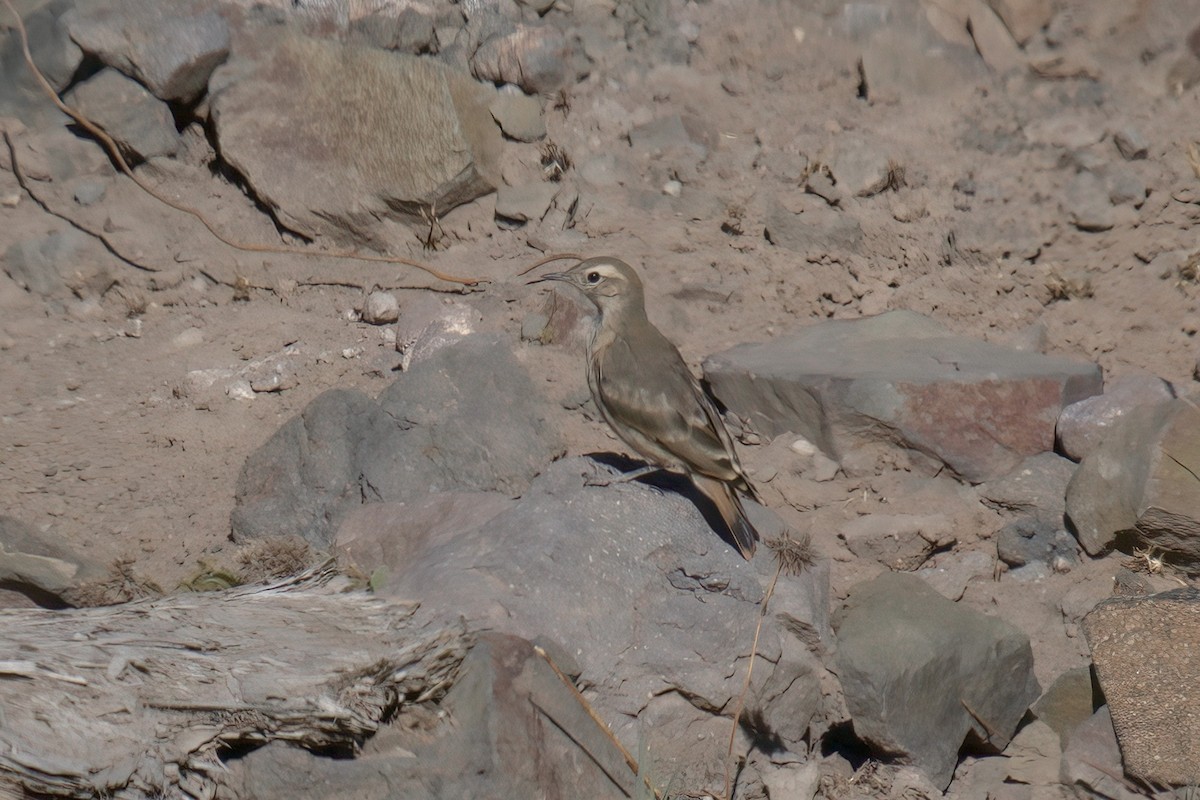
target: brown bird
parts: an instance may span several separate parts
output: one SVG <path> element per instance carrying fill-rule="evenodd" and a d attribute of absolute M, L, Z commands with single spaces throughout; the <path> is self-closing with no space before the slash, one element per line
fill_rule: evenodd
<path fill-rule="evenodd" d="M 600 312 L 587 348 L 588 382 L 591 394 L 605 420 L 621 440 L 652 464 L 623 476 L 618 480 L 627 480 L 661 469 L 684 474 L 715 505 L 741 554 L 748 559 L 753 555 L 758 534 L 747 518 L 738 493 L 757 499 L 734 450 L 731 438 L 713 402 L 686 365 L 677 348 L 647 319 L 642 281 L 631 266 L 613 257 L 589 258 L 566 272 L 549 274 L 530 282 L 559 281 L 578 289 Z"/>

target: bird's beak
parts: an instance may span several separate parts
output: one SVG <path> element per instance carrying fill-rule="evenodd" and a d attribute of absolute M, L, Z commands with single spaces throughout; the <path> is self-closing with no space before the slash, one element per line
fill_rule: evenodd
<path fill-rule="evenodd" d="M 565 272 L 560 272 L 556 273 L 550 273 L 526 282 L 528 286 L 537 283 L 549 281 L 557 281 L 569 283 L 572 283 L 572 279 Z"/>

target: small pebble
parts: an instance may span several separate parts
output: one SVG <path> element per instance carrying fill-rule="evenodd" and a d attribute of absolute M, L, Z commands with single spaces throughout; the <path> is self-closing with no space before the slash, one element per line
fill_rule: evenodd
<path fill-rule="evenodd" d="M 663 185 L 662 189 L 663 193 L 669 196 L 678 198 L 681 194 L 683 186 L 681 182 L 677 180 L 670 180 Z"/>
<path fill-rule="evenodd" d="M 236 400 L 250 400 L 254 399 L 255 393 L 249 381 L 244 379 L 236 379 L 226 386 L 226 392 L 227 396 Z"/>
<path fill-rule="evenodd" d="M 395 296 L 387 292 L 372 292 L 367 298 L 362 311 L 362 321 L 377 325 L 395 323 L 399 318 L 399 305 Z"/>

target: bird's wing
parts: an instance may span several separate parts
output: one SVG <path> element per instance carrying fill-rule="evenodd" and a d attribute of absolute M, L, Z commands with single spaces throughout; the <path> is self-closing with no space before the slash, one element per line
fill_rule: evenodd
<path fill-rule="evenodd" d="M 649 328 L 637 339 L 641 344 L 635 353 L 628 338 L 619 336 L 595 358 L 593 380 L 604 405 L 603 412 L 620 435 L 623 428 L 681 462 L 691 471 L 720 480 L 744 484 L 745 478 L 733 448 L 732 441 L 714 405 L 690 371 L 675 347 L 655 329 Z M 644 453 L 648 457 L 657 457 L 655 453 Z"/>

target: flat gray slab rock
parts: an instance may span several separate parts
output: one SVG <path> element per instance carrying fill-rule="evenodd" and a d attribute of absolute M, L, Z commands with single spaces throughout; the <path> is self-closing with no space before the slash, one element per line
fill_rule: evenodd
<path fill-rule="evenodd" d="M 944 598 L 918 577 L 900 573 L 887 573 L 852 588 L 844 605 L 835 616 L 838 645 L 836 668 L 856 733 L 878 753 L 891 755 L 924 771 L 937 787 L 944 789 L 952 780 L 960 749 L 968 735 L 1001 751 L 1008 744 L 1022 716 L 1041 692 L 1033 672 L 1033 658 L 1029 638 L 1007 622 L 964 607 Z"/>
<path fill-rule="evenodd" d="M 213 112 L 220 155 L 245 177 L 254 194 L 272 209 L 283 226 L 310 237 L 321 235 L 360 244 L 379 243 L 381 219 L 417 220 L 422 208 L 440 214 L 493 190 L 498 181 L 497 161 L 502 136 L 488 109 L 496 91 L 463 73 L 433 60 L 305 37 L 287 29 L 263 27 L 250 35 L 212 79 Z"/>
<path fill-rule="evenodd" d="M 1099 445 L 1081 463 L 1067 488 L 1066 509 L 1080 543 L 1089 554 L 1097 555 L 1113 547 L 1120 534 L 1133 533 L 1141 542 L 1167 555 L 1168 562 L 1191 571 L 1200 567 L 1200 408 L 1188 399 L 1179 399 L 1133 409 L 1114 424 Z"/>
<path fill-rule="evenodd" d="M 1190 587 L 1144 597 L 1115 597 L 1098 604 L 1082 621 L 1101 689 L 1108 703 L 1126 771 L 1150 785 L 1186 786 L 1200 784 L 1200 662 L 1195 655 L 1196 643 L 1200 641 L 1200 590 Z"/>
<path fill-rule="evenodd" d="M 703 371 L 720 401 L 734 413 L 749 418 L 753 427 L 772 437 L 787 430 L 802 434 L 832 457 L 864 440 L 893 442 L 936 458 L 967 481 L 980 482 L 1006 474 L 1028 456 L 1053 450 L 1055 425 L 1062 407 L 1102 391 L 1100 367 L 1090 363 L 1019 351 L 956 335 L 936 321 L 906 310 L 861 319 L 818 323 L 788 337 L 757 345 L 742 345 L 706 359 Z"/>
<path fill-rule="evenodd" d="M 1156 404 L 1173 399 L 1175 394 L 1169 383 L 1152 374 L 1125 375 L 1106 384 L 1103 394 L 1087 398 L 1064 408 L 1057 424 L 1057 435 L 1063 454 L 1076 461 L 1081 460 L 1099 446 L 1105 436 L 1118 421 L 1138 407 Z"/>
<path fill-rule="evenodd" d="M 423 610 L 465 618 L 470 629 L 489 629 L 556 643 L 577 661 L 586 682 L 596 687 L 596 701 L 609 719 L 634 720 L 653 698 L 673 691 L 688 699 L 699 720 L 725 710 L 740 689 L 765 586 L 774 570 L 769 548 L 760 546 L 758 558 L 748 563 L 714 532 L 691 499 L 670 488 L 658 489 L 640 482 L 586 487 L 584 478 L 607 475 L 594 461 L 574 457 L 553 463 L 515 504 L 474 528 L 465 524 L 457 535 L 444 528 L 427 537 L 418 550 L 387 532 L 376 545 L 405 553 L 404 562 L 382 555 L 393 576 L 378 589 L 382 595 L 420 598 Z M 781 578 L 762 634 L 751 702 L 786 746 L 797 753 L 820 704 L 820 663 L 813 651 L 831 645 L 828 617 L 828 563 L 821 560 L 799 576 Z M 766 538 L 782 524 L 757 506 L 755 523 Z M 459 495 L 454 516 L 465 521 L 470 497 Z M 376 552 L 360 534 L 350 546 L 360 552 Z M 497 506 L 482 496 L 484 514 Z"/>
<path fill-rule="evenodd" d="M 171 156 L 179 149 L 180 141 L 172 114 L 167 104 L 156 98 L 137 82 L 109 67 L 73 88 L 65 99 L 90 119 L 98 124 L 118 142 L 143 160 L 158 156 Z"/>

